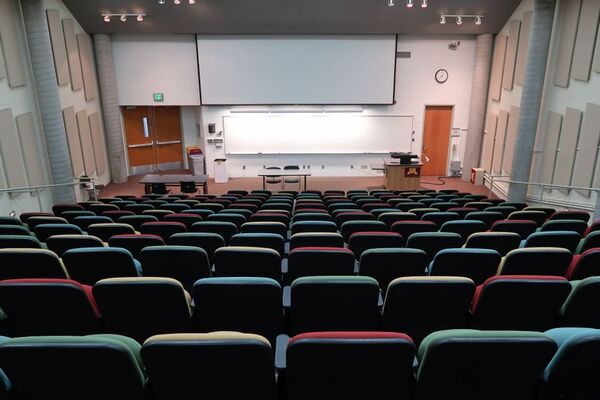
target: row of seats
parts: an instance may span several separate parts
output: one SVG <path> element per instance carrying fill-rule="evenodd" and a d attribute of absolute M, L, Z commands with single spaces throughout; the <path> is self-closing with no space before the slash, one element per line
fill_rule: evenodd
<path fill-rule="evenodd" d="M 42 279 L 0 280 L 0 304 L 5 314 L 4 327 L 8 336 L 87 334 L 102 332 L 126 335 L 141 342 L 152 335 L 177 332 L 233 330 L 265 336 L 273 343 L 281 333 L 296 334 L 315 331 L 391 331 L 407 333 L 418 343 L 428 334 L 439 330 L 461 328 L 492 330 L 522 330 L 543 331 L 557 326 L 600 327 L 600 317 L 597 312 L 600 302 L 600 278 L 596 277 L 570 283 L 565 278 L 536 276 L 492 277 L 478 287 L 469 278 L 451 277 L 421 277 L 399 278 L 392 281 L 383 300 L 377 281 L 368 277 L 306 277 L 295 280 L 289 288 L 282 288 L 276 281 L 266 278 L 204 278 L 194 284 L 190 296 L 177 281 L 166 278 L 114 278 L 101 280 L 92 287 L 68 280 Z"/>
<path fill-rule="evenodd" d="M 52 336 L 0 339 L 0 366 L 6 375 L 0 382 L 0 392 L 10 392 L 23 400 L 128 399 L 210 399 L 237 400 L 242 398 L 267 400 L 286 399 L 290 400 L 371 399 L 424 400 L 454 399 L 475 400 L 507 400 L 597 399 L 600 394 L 595 368 L 600 361 L 600 331 L 591 329 L 562 328 L 545 332 L 509 331 L 447 330 L 430 334 L 418 347 L 407 334 L 390 332 L 318 332 L 302 334 L 279 342 L 276 349 L 262 336 L 232 332 L 162 335 L 151 337 L 142 345 L 118 335 Z"/>

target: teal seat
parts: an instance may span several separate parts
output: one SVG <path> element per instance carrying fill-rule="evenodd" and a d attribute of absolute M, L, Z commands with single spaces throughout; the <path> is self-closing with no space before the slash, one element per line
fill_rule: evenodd
<path fill-rule="evenodd" d="M 191 246 L 185 246 L 163 245 L 161 246 L 151 246 L 143 248 L 139 253 L 138 259 L 140 262 L 145 276 L 171 278 L 180 282 L 187 291 L 191 291 L 194 284 L 197 280 L 211 276 L 211 268 L 207 252 L 202 248 Z"/>
<path fill-rule="evenodd" d="M 94 248 L 89 247 L 68 250 L 63 254 L 62 259 L 66 269 L 72 279 L 86 285 L 93 285 L 102 279 L 118 277 L 137 277 L 141 275 L 141 265 L 139 261 L 135 260 L 130 252 L 127 249 L 110 247 Z"/>
<path fill-rule="evenodd" d="M 445 249 L 438 252 L 429 266 L 429 275 L 434 276 L 452 276 L 467 277 L 473 280 L 476 286 L 484 283 L 488 279 L 496 274 L 501 261 L 501 256 L 496 250 L 480 249 L 456 248 L 458 249 Z"/>
<path fill-rule="evenodd" d="M 29 235 L 8 235 L 0 234 L 0 249 L 9 248 L 25 248 L 42 249 L 43 247 L 41 243 L 38 239 L 33 236 Z"/>

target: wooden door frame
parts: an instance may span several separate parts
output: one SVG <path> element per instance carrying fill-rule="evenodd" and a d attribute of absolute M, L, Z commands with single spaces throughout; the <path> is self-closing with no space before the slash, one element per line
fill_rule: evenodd
<path fill-rule="evenodd" d="M 450 164 L 451 148 L 452 142 L 452 132 L 454 125 L 454 121 L 456 106 L 456 104 L 440 103 L 426 103 L 423 108 L 423 123 L 421 137 L 421 145 L 420 154 L 423 155 L 423 148 L 425 136 L 425 124 L 427 109 L 429 107 L 452 107 L 451 122 L 450 120 L 451 125 L 450 128 L 448 145 L 446 159 L 446 167 L 445 171 L 444 176 L 448 175 L 449 168 Z"/>
<path fill-rule="evenodd" d="M 130 176 L 141 174 L 145 174 L 158 173 L 153 169 L 153 165 L 147 166 L 138 166 L 130 167 L 129 155 L 126 130 L 123 109 L 130 107 L 147 107 L 151 109 L 160 106 L 152 105 L 119 105 L 119 115 L 121 124 L 123 149 L 124 149 L 125 159 L 127 166 L 127 174 Z M 180 112 L 180 116 L 179 120 L 181 132 L 182 158 L 181 165 L 175 166 L 180 169 L 184 168 L 186 164 L 186 145 L 182 113 L 182 106 L 170 105 L 167 107 L 179 107 Z M 163 172 L 159 170 L 158 172 Z"/>

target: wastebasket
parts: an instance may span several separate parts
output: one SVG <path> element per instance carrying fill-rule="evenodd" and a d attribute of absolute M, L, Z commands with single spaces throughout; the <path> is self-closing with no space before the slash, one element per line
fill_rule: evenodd
<path fill-rule="evenodd" d="M 201 154 L 189 154 L 188 157 L 188 165 L 191 171 L 192 175 L 198 176 L 199 175 L 205 175 L 204 160 L 204 156 Z"/>
<path fill-rule="evenodd" d="M 215 159 L 214 162 L 214 175 L 215 183 L 227 183 L 228 181 L 227 159 L 221 158 L 223 159 Z"/>

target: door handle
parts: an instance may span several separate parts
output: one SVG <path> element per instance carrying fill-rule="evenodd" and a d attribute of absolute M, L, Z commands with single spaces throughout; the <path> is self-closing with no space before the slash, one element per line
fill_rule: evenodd
<path fill-rule="evenodd" d="M 128 148 L 136 148 L 151 147 L 152 145 L 152 143 L 141 143 L 143 144 L 128 145 Z"/>
<path fill-rule="evenodd" d="M 182 143 L 181 140 L 177 140 L 173 141 L 169 141 L 161 142 L 157 142 L 158 145 L 165 145 L 176 144 L 180 144 Z"/>

